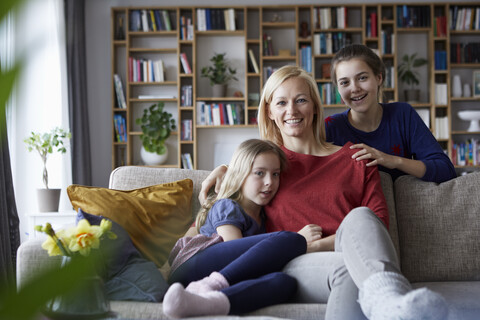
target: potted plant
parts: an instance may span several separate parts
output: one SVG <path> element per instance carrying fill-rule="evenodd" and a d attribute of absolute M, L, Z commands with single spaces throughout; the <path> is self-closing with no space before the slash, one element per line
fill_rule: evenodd
<path fill-rule="evenodd" d="M 139 136 L 142 142 L 141 157 L 145 164 L 150 165 L 158 165 L 162 164 L 167 160 L 168 154 L 168 150 L 165 142 L 170 135 L 172 130 L 176 129 L 175 121 L 172 117 L 172 114 L 164 110 L 164 102 L 158 102 L 145 109 L 142 117 L 135 120 L 141 126 L 142 134 Z"/>
<path fill-rule="evenodd" d="M 30 136 L 24 139 L 24 141 L 29 152 L 36 150 L 40 156 L 43 162 L 43 183 L 45 187 L 44 189 L 38 189 L 37 192 L 40 212 L 45 212 L 58 211 L 60 193 L 61 189 L 50 189 L 48 185 L 48 176 L 47 163 L 48 155 L 56 151 L 63 154 L 67 151 L 63 143 L 67 140 L 71 138 L 71 133 L 60 128 L 56 127 L 49 132 L 43 133 L 38 133 L 32 132 Z"/>
<path fill-rule="evenodd" d="M 413 53 L 412 55 L 405 54 L 402 58 L 402 62 L 400 64 L 398 68 L 398 75 L 400 80 L 411 88 L 404 90 L 405 95 L 405 99 L 409 102 L 419 102 L 420 90 L 414 87 L 419 84 L 419 78 L 418 80 L 419 72 L 415 69 L 427 64 L 427 60 L 423 58 L 417 58 L 417 53 Z"/>
<path fill-rule="evenodd" d="M 212 65 L 207 67 L 203 67 L 201 71 L 201 76 L 209 79 L 210 83 L 213 88 L 213 97 L 221 97 L 225 96 L 226 88 L 227 85 L 230 80 L 239 80 L 235 77 L 236 69 L 230 67 L 229 62 L 225 59 L 226 53 L 216 53 L 210 60 L 212 63 Z"/>

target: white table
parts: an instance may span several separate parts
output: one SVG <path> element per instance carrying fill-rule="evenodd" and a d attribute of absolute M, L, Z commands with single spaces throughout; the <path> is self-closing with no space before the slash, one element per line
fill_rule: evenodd
<path fill-rule="evenodd" d="M 30 239 L 39 238 L 45 235 L 33 229 L 37 225 L 45 225 L 45 223 L 49 222 L 54 230 L 62 229 L 66 227 L 75 225 L 76 212 L 73 210 L 65 210 L 67 211 L 53 212 L 36 212 L 28 214 L 28 238 Z"/>

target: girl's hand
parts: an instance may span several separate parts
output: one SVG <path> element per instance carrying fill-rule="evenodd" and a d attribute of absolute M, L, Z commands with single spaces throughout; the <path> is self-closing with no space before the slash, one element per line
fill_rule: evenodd
<path fill-rule="evenodd" d="M 304 236 L 307 242 L 307 246 L 311 243 L 322 238 L 322 228 L 319 226 L 315 224 L 309 224 L 304 227 L 300 230 L 298 232 L 300 235 Z"/>
<path fill-rule="evenodd" d="M 365 166 L 370 166 L 381 165 L 385 167 L 390 169 L 394 169 L 397 167 L 397 163 L 396 158 L 400 158 L 398 157 L 386 154 L 378 150 L 363 143 L 355 144 L 350 147 L 350 149 L 362 149 L 352 155 L 352 159 L 361 160 L 366 160 L 364 159 L 371 160 Z"/>
<path fill-rule="evenodd" d="M 307 244 L 307 253 L 325 251 L 334 251 L 335 249 L 335 235 L 332 235 L 325 238 L 320 239 Z"/>
<path fill-rule="evenodd" d="M 221 165 L 214 169 L 201 184 L 201 189 L 198 197 L 200 204 L 203 204 L 207 198 L 209 190 L 214 186 L 215 186 L 215 193 L 219 192 L 222 180 L 227 170 L 227 168 L 225 165 Z"/>

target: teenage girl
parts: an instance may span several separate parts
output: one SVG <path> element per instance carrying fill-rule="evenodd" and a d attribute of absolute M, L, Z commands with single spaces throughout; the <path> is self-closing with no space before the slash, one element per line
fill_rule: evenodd
<path fill-rule="evenodd" d="M 369 159 L 368 167 L 378 165 L 380 170 L 388 172 L 395 179 L 402 174 L 409 174 L 426 181 L 433 181 L 439 183 L 455 178 L 456 174 L 453 165 L 417 112 L 407 103 L 400 102 L 386 103 L 378 103 L 385 77 L 385 67 L 380 57 L 365 45 L 354 44 L 343 48 L 332 58 L 332 81 L 337 88 L 345 104 L 350 108 L 346 111 L 326 118 L 326 126 L 327 140 L 341 146 L 349 141 L 355 143 L 350 148 L 359 150 L 351 157 L 358 160 Z"/>
<path fill-rule="evenodd" d="M 306 252 L 306 239 L 298 233 L 284 231 L 265 234 L 265 219 L 263 208 L 275 195 L 278 189 L 281 171 L 285 168 L 287 161 L 283 151 L 271 141 L 252 139 L 244 142 L 238 147 L 233 156 L 218 195 L 208 199 L 197 216 L 196 223 L 200 235 L 180 239 L 172 251 L 170 258 L 172 269 L 169 280 L 172 284 L 164 297 L 163 306 L 164 313 L 171 318 L 180 318 L 190 316 L 240 314 L 252 311 L 259 308 L 288 301 L 296 291 L 297 284 L 295 279 L 279 271 L 292 259 Z"/>

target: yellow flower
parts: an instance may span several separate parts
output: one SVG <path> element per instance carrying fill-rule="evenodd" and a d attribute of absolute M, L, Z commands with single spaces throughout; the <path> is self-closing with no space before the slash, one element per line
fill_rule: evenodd
<path fill-rule="evenodd" d="M 69 249 L 73 252 L 78 252 L 82 255 L 85 256 L 89 255 L 91 248 L 98 249 L 100 245 L 100 239 L 103 234 L 103 231 L 101 227 L 96 225 L 92 226 L 86 219 L 81 219 L 78 223 L 76 227 L 69 229 L 70 236 L 70 240 L 68 244 Z"/>
<path fill-rule="evenodd" d="M 65 247 L 65 239 L 64 230 L 60 230 L 55 235 L 54 233 L 52 238 L 52 236 L 48 235 L 46 239 L 42 245 L 42 248 L 48 252 L 49 256 L 53 256 L 65 254 L 64 253 L 58 245 L 57 241 L 62 241 L 61 239 L 63 239 L 62 245 L 63 244 L 64 249 Z"/>

